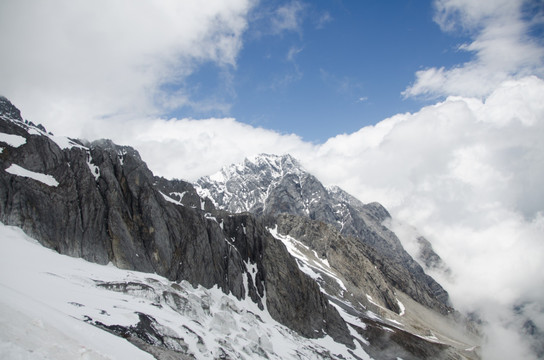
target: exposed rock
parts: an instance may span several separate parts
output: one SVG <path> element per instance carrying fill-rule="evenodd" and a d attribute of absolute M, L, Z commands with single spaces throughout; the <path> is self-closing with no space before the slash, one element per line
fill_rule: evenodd
<path fill-rule="evenodd" d="M 450 272 L 449 268 L 447 268 L 443 260 L 434 250 L 431 243 L 427 239 L 422 236 L 417 237 L 417 242 L 419 246 L 419 253 L 417 257 L 422 261 L 426 269 L 439 269 L 443 270 L 447 274 L 451 273 Z"/>

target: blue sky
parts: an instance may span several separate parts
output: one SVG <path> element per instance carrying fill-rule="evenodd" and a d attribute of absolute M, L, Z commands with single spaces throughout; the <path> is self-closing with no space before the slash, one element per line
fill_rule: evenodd
<path fill-rule="evenodd" d="M 309 2 L 263 1 L 250 14 L 249 26 L 244 36 L 244 42 L 235 67 L 222 67 L 212 63 L 204 64 L 183 83 L 197 104 L 184 107 L 170 114 L 177 117 L 234 116 L 238 121 L 286 133 L 294 133 L 311 142 L 322 142 L 334 135 L 353 132 L 366 125 L 373 124 L 397 113 L 417 110 L 427 99 L 406 98 L 401 94 L 414 79 L 415 72 L 423 68 L 438 66 L 448 67 L 467 61 L 471 55 L 457 48 L 468 39 L 460 34 L 444 33 L 433 19 L 433 7 L 431 1 L 330 1 Z M 210 99 L 219 104 L 210 110 Z M 294 20 L 285 20 L 291 14 Z"/>

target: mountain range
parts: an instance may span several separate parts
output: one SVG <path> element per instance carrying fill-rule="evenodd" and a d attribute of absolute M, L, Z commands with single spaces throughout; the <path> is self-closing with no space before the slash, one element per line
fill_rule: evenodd
<path fill-rule="evenodd" d="M 123 338 L 157 359 L 229 358 L 432 359 L 479 359 L 479 337 L 477 325 L 456 312 L 442 286 L 425 272 L 430 267 L 446 267 L 429 242 L 422 238 L 421 259 L 412 259 L 388 224 L 392 215 L 379 203 L 364 204 L 338 187 L 326 187 L 289 155 L 258 155 L 192 183 L 154 176 L 134 148 L 114 144 L 108 140 L 89 141 L 55 136 L 41 126 L 24 120 L 16 107 L 5 98 L 0 98 L 0 217 L 6 240 L 2 251 L 21 258 L 12 264 L 22 273 L 30 271 L 24 266 L 26 253 L 49 261 L 28 279 L 42 279 L 45 272 L 66 280 L 57 285 L 64 297 L 49 300 L 47 310 L 79 321 L 83 325 Z M 34 301 L 40 297 L 38 284 L 19 283 L 7 274 L 14 269 L 3 269 L 2 284 L 6 290 L 3 302 L 7 309 L 21 306 L 12 299 L 23 296 Z M 5 325 L 2 337 L 7 349 L 31 349 L 37 340 L 28 331 L 24 343 L 13 335 L 20 317 L 4 315 Z M 42 248 L 27 247 L 28 237 L 37 240 Z M 87 261 L 76 265 L 64 255 Z M 83 274 L 77 267 L 83 267 L 99 275 Z M 84 286 L 90 297 L 76 295 Z"/>

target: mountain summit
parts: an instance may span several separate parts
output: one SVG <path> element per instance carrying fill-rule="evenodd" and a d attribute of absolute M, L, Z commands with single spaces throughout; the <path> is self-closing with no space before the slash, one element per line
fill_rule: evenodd
<path fill-rule="evenodd" d="M 332 231 L 346 238 L 357 239 L 356 248 L 365 258 L 371 258 L 372 262 L 382 271 L 391 284 L 408 294 L 417 301 L 446 314 L 450 311 L 449 306 L 448 294 L 439 284 L 426 274 L 419 264 L 406 252 L 396 235 L 383 224 L 390 216 L 389 212 L 379 203 L 364 204 L 353 196 L 335 186 L 327 188 L 316 177 L 305 171 L 298 161 L 288 154 L 282 156 L 264 154 L 246 159 L 243 163 L 226 166 L 216 174 L 199 179 L 194 185 L 201 196 L 211 198 L 216 207 L 232 212 L 250 212 L 258 216 L 285 219 L 287 215 L 301 219 L 328 224 Z M 383 302 L 391 310 L 400 311 L 396 300 L 386 297 Z M 343 259 L 344 264 L 350 260 Z M 322 254 L 326 254 L 326 248 Z"/>

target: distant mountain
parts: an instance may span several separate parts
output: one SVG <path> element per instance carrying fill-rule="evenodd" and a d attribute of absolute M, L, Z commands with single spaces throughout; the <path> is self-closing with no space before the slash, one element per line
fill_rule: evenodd
<path fill-rule="evenodd" d="M 326 189 L 291 157 L 261 156 L 237 166 L 225 168 L 221 174 L 201 179 L 196 186 L 180 180 L 167 180 L 153 175 L 135 149 L 103 140 L 91 142 L 54 136 L 39 125 L 23 120 L 19 111 L 6 99 L 0 97 L 0 219 L 3 224 L 16 226 L 48 248 L 60 253 L 104 265 L 111 263 L 121 269 L 155 274 L 148 277 L 97 271 L 93 278 L 73 280 L 71 269 L 59 274 L 56 268 L 48 271 L 74 283 L 84 282 L 95 296 L 111 297 L 108 292 L 118 292 L 129 298 L 126 306 L 111 307 L 105 316 L 94 301 L 81 302 L 77 314 L 66 312 L 71 316 L 127 339 L 157 358 L 314 358 L 391 359 L 477 359 L 477 336 L 456 322 L 445 291 L 409 257 L 394 234 L 381 224 L 390 214 L 379 204 L 362 204 L 338 188 Z M 233 334 L 250 337 L 277 326 L 283 327 L 266 338 L 255 338 L 245 346 L 230 343 Z M 302 335 L 300 351 L 278 352 L 278 334 L 283 334 L 290 347 Z M 135 320 L 127 325 L 125 318 L 130 312 Z M 210 301 L 196 301 L 195 297 L 211 297 Z M 182 330 L 171 324 L 187 324 Z M 216 295 L 216 290 L 224 293 L 224 299 Z"/>

